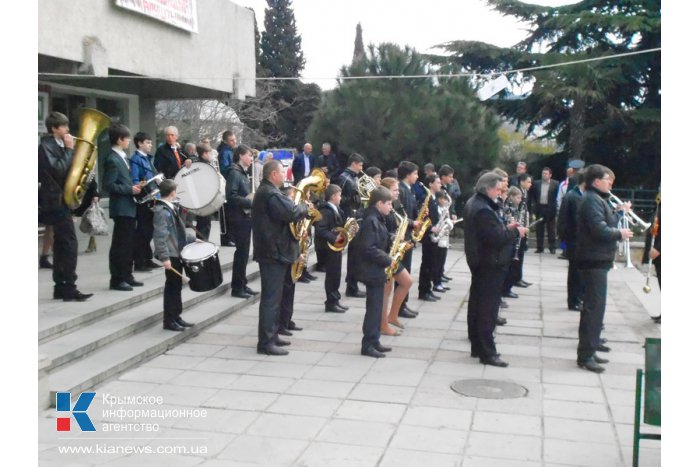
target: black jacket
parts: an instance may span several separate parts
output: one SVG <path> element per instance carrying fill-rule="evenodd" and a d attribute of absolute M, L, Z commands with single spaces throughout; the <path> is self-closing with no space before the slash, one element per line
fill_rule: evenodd
<path fill-rule="evenodd" d="M 340 175 L 338 179 L 338 184 L 341 188 L 341 201 L 340 206 L 346 216 L 354 216 L 355 211 L 361 207 L 361 200 L 358 189 L 358 174 L 347 167 Z"/>
<path fill-rule="evenodd" d="M 163 173 L 166 178 L 173 179 L 180 169 L 185 166 L 185 162 L 188 158 L 184 152 L 179 147 L 177 151 L 180 161 L 180 167 L 178 167 L 178 161 L 174 151 L 169 145 L 163 143 L 156 151 L 153 162 L 154 166 L 158 172 Z"/>
<path fill-rule="evenodd" d="M 520 235 L 516 229 L 508 230 L 502 219 L 498 216 L 496 203 L 485 195 L 477 192 L 466 202 L 463 214 L 465 231 L 465 251 L 469 267 L 472 271 L 482 268 L 499 268 L 506 269 L 510 264 L 512 256 L 511 251 L 512 242 Z"/>
<path fill-rule="evenodd" d="M 295 206 L 292 200 L 284 194 L 268 180 L 264 179 L 261 183 L 253 199 L 252 208 L 253 258 L 259 262 L 278 262 L 286 264 L 291 264 L 299 258 L 299 243 L 292 235 L 289 228 L 289 223 L 298 221 L 306 217 L 308 210 L 306 204 L 302 203 Z"/>
<path fill-rule="evenodd" d="M 337 227 L 342 227 L 344 224 L 344 219 L 343 212 L 338 208 L 338 213 L 330 206 L 328 202 L 325 202 L 318 208 L 323 218 L 315 224 L 315 242 L 314 242 L 316 250 L 330 250 L 326 242 L 333 244 L 338 234 L 339 233 L 332 231 Z"/>
<path fill-rule="evenodd" d="M 230 207 L 233 220 L 234 219 L 250 218 L 250 210 L 253 204 L 251 199 L 246 198 L 252 191 L 251 182 L 246 172 L 241 165 L 237 163 L 233 163 L 226 177 L 226 200 Z"/>
<path fill-rule="evenodd" d="M 610 195 L 599 191 L 593 187 L 588 187 L 584 195 L 578 211 L 577 222 L 577 239 L 576 260 L 582 268 L 610 268 L 615 257 L 615 252 L 617 247 L 616 242 L 621 240 L 621 233 L 617 228 L 618 218 L 608 201 Z"/>
<path fill-rule="evenodd" d="M 414 221 L 418 212 L 418 204 L 412 189 L 402 182 L 399 182 L 399 198 L 400 208 L 404 211 L 399 213 L 403 216 L 408 216 L 409 221 L 408 228 L 406 232 L 406 237 L 407 241 L 411 237 L 411 233 L 414 226 Z"/>
<path fill-rule="evenodd" d="M 557 220 L 557 233 L 561 241 L 566 242 L 567 246 L 576 246 L 577 224 L 577 214 L 583 199 L 583 194 L 577 186 L 565 195 L 560 206 L 559 213 Z"/>
<path fill-rule="evenodd" d="M 63 190 L 69 169 L 71 165 L 73 156 L 73 150 L 62 148 L 56 141 L 52 134 L 41 138 L 41 141 L 38 147 L 38 180 L 41 185 L 39 191 L 39 203 L 41 207 L 43 215 L 49 215 L 57 217 L 62 217 L 69 216 L 70 212 L 63 199 Z"/>
<path fill-rule="evenodd" d="M 130 170 L 124 160 L 119 154 L 112 150 L 107 156 L 104 161 L 104 170 L 102 182 L 102 189 L 104 193 L 109 195 L 109 214 L 110 218 L 121 217 L 136 217 L 136 204 L 133 198 L 132 188 L 133 184 Z"/>
<path fill-rule="evenodd" d="M 542 180 L 538 180 L 533 183 L 529 191 L 528 198 L 529 204 L 529 212 L 538 213 L 552 219 L 556 216 L 557 206 L 556 198 L 557 198 L 559 184 L 558 180 L 550 179 L 547 197 L 547 207 L 546 212 L 540 212 L 540 196 L 542 188 Z"/>
<path fill-rule="evenodd" d="M 355 251 L 356 257 L 357 279 L 369 286 L 382 286 L 387 280 L 385 268 L 391 265 L 392 260 L 388 253 L 390 245 L 389 240 L 389 234 L 385 225 L 383 217 L 375 207 L 368 207 L 365 212 L 364 218 L 357 236 L 353 241 L 356 245 Z"/>

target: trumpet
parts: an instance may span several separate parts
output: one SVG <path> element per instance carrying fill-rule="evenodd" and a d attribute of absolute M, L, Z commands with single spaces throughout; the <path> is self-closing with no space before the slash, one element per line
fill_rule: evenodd
<path fill-rule="evenodd" d="M 626 260 L 625 268 L 634 268 L 631 259 L 631 255 L 630 242 L 628 238 L 623 241 L 619 242 L 618 247 L 618 252 L 621 256 L 625 256 Z M 618 229 L 629 229 L 630 222 L 627 216 L 622 216 L 618 223 Z"/>
<path fill-rule="evenodd" d="M 651 224 L 643 220 L 630 209 L 628 212 L 624 213 L 624 217 L 628 218 L 629 225 L 637 226 L 641 226 L 643 229 L 645 231 L 650 228 Z M 611 193 L 609 199 L 614 208 L 617 209 L 623 206 L 624 203 L 618 197 Z"/>

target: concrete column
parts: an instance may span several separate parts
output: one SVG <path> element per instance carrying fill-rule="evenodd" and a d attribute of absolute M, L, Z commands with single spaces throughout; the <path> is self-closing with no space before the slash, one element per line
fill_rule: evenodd
<path fill-rule="evenodd" d="M 156 139 L 158 138 L 156 124 L 156 112 L 155 108 L 156 100 L 152 99 L 141 98 L 139 102 L 139 120 L 140 124 L 138 129 L 134 129 L 134 132 L 139 131 L 143 131 L 149 134 L 153 138 L 154 144 L 154 152 L 156 147 Z"/>

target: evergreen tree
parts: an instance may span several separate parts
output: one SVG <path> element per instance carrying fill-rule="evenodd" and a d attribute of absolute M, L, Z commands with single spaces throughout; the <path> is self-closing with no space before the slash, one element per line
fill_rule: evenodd
<path fill-rule="evenodd" d="M 544 138 L 553 138 L 565 149 L 562 153 L 544 160 L 542 164 L 563 168 L 567 158 L 579 158 L 608 165 L 617 173 L 618 184 L 643 184 L 657 188 L 660 176 L 660 53 L 656 52 L 508 75 L 511 81 L 518 84 L 525 82 L 534 83 L 532 92 L 524 99 L 496 100 L 492 104 L 503 115 L 527 127 L 528 131 L 545 130 Z M 640 51 L 661 47 L 660 0 L 590 0 L 558 7 L 546 7 L 513 0 L 489 0 L 489 4 L 501 13 L 514 16 L 530 25 L 530 34 L 525 40 L 510 49 L 472 41 L 455 41 L 441 46 L 451 54 L 451 62 L 462 70 L 489 73 L 543 65 L 549 65 L 634 51 Z M 444 65 L 445 59 L 435 57 L 434 63 Z"/>
<path fill-rule="evenodd" d="M 261 51 L 260 64 L 267 72 L 267 76 L 276 77 L 299 77 L 305 65 L 305 60 L 301 47 L 301 37 L 297 34 L 296 20 L 291 6 L 292 0 L 267 0 L 268 8 L 266 8 L 264 21 L 265 29 L 261 37 Z"/>

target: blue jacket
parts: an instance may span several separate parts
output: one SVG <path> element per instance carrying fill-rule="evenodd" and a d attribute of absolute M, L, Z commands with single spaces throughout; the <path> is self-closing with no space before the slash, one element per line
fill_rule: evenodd
<path fill-rule="evenodd" d="M 133 183 L 135 186 L 139 182 L 149 180 L 155 176 L 155 168 L 153 165 L 153 156 L 149 154 L 145 156 L 136 150 L 130 160 L 130 170 Z"/>
<path fill-rule="evenodd" d="M 306 155 L 302 153 L 294 157 L 292 168 L 292 172 L 294 180 L 294 185 L 298 184 L 300 180 L 304 179 L 305 165 L 305 159 Z M 308 154 L 309 162 L 309 174 L 315 166 L 315 156 Z"/>
<path fill-rule="evenodd" d="M 234 149 L 222 142 L 217 149 L 218 153 L 219 170 L 222 175 L 226 177 L 233 163 L 233 155 Z"/>

